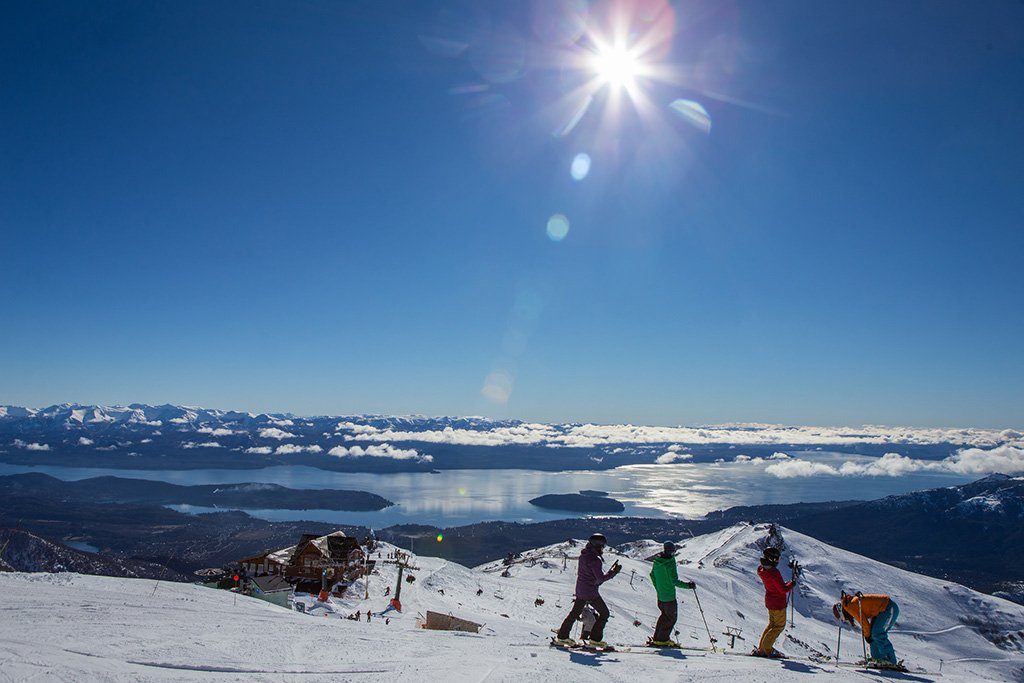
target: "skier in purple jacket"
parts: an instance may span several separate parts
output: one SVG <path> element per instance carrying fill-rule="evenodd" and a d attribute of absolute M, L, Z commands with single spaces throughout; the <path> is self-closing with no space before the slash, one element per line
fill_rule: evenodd
<path fill-rule="evenodd" d="M 599 585 L 619 574 L 621 567 L 616 561 L 607 573 L 603 572 L 602 552 L 606 544 L 605 535 L 596 532 L 590 538 L 580 554 L 574 602 L 570 612 L 558 630 L 556 643 L 570 645 L 574 642 L 569 638 L 571 629 L 588 603 L 597 611 L 597 619 L 590 633 L 589 643 L 600 648 L 606 645 L 603 641 L 603 631 L 609 616 L 609 609 L 599 593 Z"/>

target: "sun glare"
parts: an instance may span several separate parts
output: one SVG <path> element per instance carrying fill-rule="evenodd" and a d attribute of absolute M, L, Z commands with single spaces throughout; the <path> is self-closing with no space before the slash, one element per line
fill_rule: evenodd
<path fill-rule="evenodd" d="M 609 45 L 601 48 L 594 54 L 592 67 L 598 78 L 603 82 L 614 88 L 632 87 L 641 71 L 641 63 L 637 56 L 623 45 Z"/>

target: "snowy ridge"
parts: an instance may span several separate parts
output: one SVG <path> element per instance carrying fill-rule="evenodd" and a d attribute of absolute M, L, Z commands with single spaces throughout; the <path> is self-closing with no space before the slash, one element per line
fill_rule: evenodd
<path fill-rule="evenodd" d="M 521 554 L 509 567 L 498 561 L 472 570 L 434 557 L 412 557 L 414 582 L 402 584 L 403 613 L 387 610 L 386 588 L 395 586 L 397 567 L 384 563 L 392 547 L 382 543 L 379 572 L 350 588 L 347 599 L 319 603 L 306 596 L 312 616 L 284 610 L 255 599 L 189 585 L 64 574 L 0 574 L 0 592 L 17 618 L 0 617 L 0 657 L 5 673 L 18 680 L 43 672 L 64 679 L 149 680 L 279 680 L 300 672 L 303 680 L 523 680 L 601 681 L 732 679 L 746 681 L 884 680 L 880 675 L 810 660 L 834 654 L 837 627 L 828 610 L 841 589 L 889 592 L 904 612 L 891 638 L 900 656 L 922 670 L 909 680 L 928 681 L 942 662 L 943 681 L 1020 680 L 1024 672 L 1024 608 L 953 584 L 896 569 L 784 529 L 785 559 L 795 554 L 807 568 L 797 604 L 796 622 L 778 646 L 796 659 L 783 662 L 684 650 L 639 657 L 637 651 L 594 655 L 551 650 L 545 643 L 569 607 L 581 541 L 568 541 Z M 730 645 L 722 633 L 728 625 L 743 630 L 735 651 L 748 651 L 764 626 L 763 592 L 753 572 L 766 528 L 740 525 L 715 534 L 682 541 L 680 576 L 696 581 L 709 626 L 721 645 Z M 646 540 L 605 554 L 621 562 L 624 571 L 601 589 L 613 613 L 605 637 L 612 643 L 640 644 L 650 634 L 656 614 L 654 590 L 645 579 L 651 565 L 642 558 L 661 544 Z M 691 592 L 681 591 L 679 638 L 686 646 L 705 647 L 709 642 Z M 429 609 L 484 624 L 480 634 L 423 631 L 416 622 Z M 853 630 L 844 630 L 842 659 L 851 663 L 861 648 Z M 364 614 L 361 622 L 323 616 L 344 617 L 358 610 Z"/>
<path fill-rule="evenodd" d="M 96 575 L 112 575 L 136 578 L 153 578 L 164 577 L 170 580 L 187 580 L 187 577 L 163 565 L 102 553 L 87 552 L 42 538 L 27 531 L 15 529 L 0 529 L 0 571 L 57 572 L 73 572 Z"/>

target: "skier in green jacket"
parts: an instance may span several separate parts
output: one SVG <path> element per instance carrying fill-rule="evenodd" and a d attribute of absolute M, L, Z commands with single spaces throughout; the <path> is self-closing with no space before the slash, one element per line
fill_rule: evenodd
<path fill-rule="evenodd" d="M 680 581 L 678 577 L 675 557 L 676 547 L 673 542 L 665 542 L 663 551 L 654 558 L 650 578 L 656 589 L 660 616 L 657 622 L 654 635 L 649 642 L 653 645 L 663 647 L 679 647 L 678 643 L 672 641 L 670 637 L 678 616 L 678 605 L 676 597 L 676 589 L 680 588 L 693 590 L 697 585 L 693 582 Z"/>

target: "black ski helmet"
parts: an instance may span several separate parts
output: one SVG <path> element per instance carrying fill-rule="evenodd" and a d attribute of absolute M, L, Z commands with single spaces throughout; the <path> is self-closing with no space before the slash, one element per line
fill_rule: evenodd
<path fill-rule="evenodd" d="M 664 543 L 663 548 L 665 555 L 673 555 L 676 551 L 676 546 L 673 542 L 669 541 Z"/>
<path fill-rule="evenodd" d="M 606 545 L 607 543 L 606 537 L 601 533 L 594 533 L 588 539 L 591 544 L 602 547 Z"/>
<path fill-rule="evenodd" d="M 763 557 L 767 560 L 773 564 L 777 564 L 779 562 L 781 555 L 780 549 L 773 547 L 766 547 L 763 552 Z"/>

